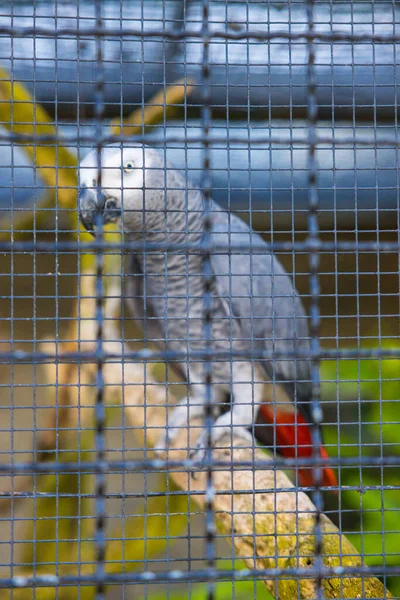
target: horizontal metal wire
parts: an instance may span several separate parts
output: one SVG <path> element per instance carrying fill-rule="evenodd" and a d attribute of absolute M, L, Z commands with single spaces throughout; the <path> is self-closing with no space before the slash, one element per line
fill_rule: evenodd
<path fill-rule="evenodd" d="M 126 37 L 149 38 L 158 38 L 176 41 L 192 38 L 207 41 L 218 39 L 237 41 L 252 39 L 262 42 L 284 39 L 290 41 L 311 40 L 325 42 L 351 42 L 355 43 L 370 42 L 387 44 L 400 43 L 400 34 L 352 33 L 346 33 L 342 31 L 320 32 L 305 29 L 304 31 L 292 32 L 284 30 L 276 31 L 265 31 L 245 29 L 237 31 L 212 30 L 205 32 L 200 29 L 184 29 L 180 30 L 129 28 L 80 27 L 76 28 L 72 27 L 52 28 L 34 26 L 27 27 L 7 26 L 1 25 L 0 30 L 0 36 L 8 36 L 17 38 L 32 37 L 59 38 L 65 37 L 80 38 L 98 37 L 103 38 L 116 38 L 120 39 Z"/>
<path fill-rule="evenodd" d="M 276 241 L 259 243 L 255 241 L 249 244 L 212 243 L 208 245 L 201 241 L 195 243 L 187 242 L 179 243 L 161 242 L 129 242 L 114 243 L 103 241 L 97 241 L 95 239 L 91 242 L 75 241 L 68 242 L 56 241 L 0 241 L 0 253 L 25 254 L 23 253 L 51 254 L 55 252 L 64 253 L 74 253 L 78 252 L 85 253 L 103 251 L 104 254 L 112 254 L 124 252 L 140 253 L 175 252 L 209 252 L 213 254 L 226 254 L 230 255 L 248 253 L 255 255 L 269 253 L 288 252 L 306 253 L 313 251 L 332 253 L 397 253 L 400 249 L 400 240 L 396 242 L 368 241 L 364 242 L 360 241 L 355 242 L 339 241 L 328 242 L 308 239 L 300 242 L 289 241 L 281 242 Z M 230 236 L 229 231 L 222 235 Z"/>
<path fill-rule="evenodd" d="M 257 580 L 270 579 L 313 579 L 318 576 L 325 578 L 342 578 L 350 576 L 372 576 L 371 568 L 363 566 L 315 567 L 311 565 L 306 568 L 299 567 L 289 568 L 250 569 L 231 570 L 227 569 L 203 569 L 186 571 L 178 570 L 171 570 L 162 572 L 144 571 L 139 573 L 131 572 L 103 574 L 102 579 L 108 584 L 123 584 L 178 583 L 215 581 L 239 581 L 251 579 Z M 78 585 L 82 586 L 95 584 L 97 580 L 96 574 L 82 575 L 60 576 L 50 575 L 18 576 L 7 578 L 0 578 L 0 588 L 52 587 Z M 400 574 L 400 565 L 374 565 L 373 570 L 375 575 L 395 575 Z"/>
<path fill-rule="evenodd" d="M 226 137 L 211 136 L 166 135 L 161 138 L 157 138 L 150 134 L 141 135 L 106 135 L 98 139 L 102 146 L 119 143 L 127 145 L 131 143 L 136 145 L 141 144 L 156 146 L 175 143 L 180 143 L 184 144 L 193 143 L 214 145 L 221 144 L 226 148 L 228 144 L 240 144 L 246 148 L 251 141 L 251 145 L 287 145 L 291 147 L 301 145 L 308 148 L 308 138 L 297 136 L 262 136 L 246 141 L 241 137 L 232 136 Z M 60 144 L 67 147 L 73 144 L 97 144 L 97 139 L 92 135 L 85 134 L 66 137 L 62 135 L 35 135 L 15 133 L 6 133 L 0 132 L 0 142 L 43 145 L 56 145 Z M 353 136 L 336 138 L 332 136 L 315 136 L 315 145 L 341 146 L 352 146 L 357 145 L 365 147 L 382 147 L 397 148 L 400 144 L 400 136 L 395 138 L 378 137 L 374 128 L 374 133 L 369 138 Z"/>
<path fill-rule="evenodd" d="M 234 471 L 249 470 L 253 471 L 264 470 L 277 470 L 321 466 L 334 466 L 354 468 L 361 467 L 367 468 L 380 467 L 400 467 L 400 456 L 387 456 L 370 456 L 338 457 L 280 458 L 246 461 L 208 461 L 204 459 L 200 462 L 189 459 L 185 460 L 170 461 L 161 459 L 118 460 L 90 461 L 77 461 L 65 462 L 59 461 L 8 463 L 0 464 L 0 473 L 17 475 L 35 473 L 68 473 L 72 472 L 87 473 L 95 473 L 101 471 L 105 473 L 120 473 L 175 472 L 206 471 L 210 466 L 217 471 Z M 292 491 L 296 493 L 296 487 Z"/>
<path fill-rule="evenodd" d="M 95 499 L 96 493 L 69 493 L 57 492 L 25 491 L 10 490 L 6 491 L 0 491 L 0 499 L 18 499 L 53 498 L 68 498 Z M 103 494 L 106 499 L 135 499 L 148 500 L 152 498 L 160 498 L 183 497 L 187 498 L 188 492 L 184 490 L 174 490 L 170 492 L 145 491 L 137 492 L 110 492 Z M 364 493 L 368 491 L 382 491 L 382 485 L 345 485 L 341 484 L 340 488 L 341 492 L 346 491 L 355 491 Z M 254 490 L 244 489 L 236 486 L 234 494 L 239 495 L 254 495 Z M 279 493 L 297 493 L 297 489 L 292 485 L 289 487 L 279 487 Z M 385 491 L 400 491 L 400 485 L 384 485 Z M 232 490 L 228 490 L 218 489 L 218 496 L 232 496 Z M 190 490 L 190 496 L 204 496 L 204 490 Z M 276 493 L 276 487 L 266 488 L 259 490 L 265 493 Z M 357 509 L 343 507 L 340 512 L 357 512 Z M 302 486 L 302 491 L 311 491 L 313 487 Z M 371 512 L 380 511 L 380 509 L 366 509 Z M 359 467 L 358 462 L 352 466 Z M 327 508 L 326 513 L 338 511 L 329 511 Z M 333 490 L 330 486 L 327 490 Z"/>
<path fill-rule="evenodd" d="M 346 348 L 340 349 L 322 348 L 318 350 L 308 349 L 301 350 L 297 349 L 281 351 L 276 349 L 262 350 L 257 349 L 240 351 L 232 350 L 228 351 L 210 350 L 205 349 L 199 350 L 179 351 L 169 350 L 165 351 L 159 350 L 151 350 L 146 348 L 135 351 L 126 351 L 121 353 L 92 351 L 64 352 L 53 354 L 46 352 L 33 352 L 18 350 L 0 353 L 0 364 L 12 364 L 16 363 L 39 364 L 49 363 L 53 364 L 70 363 L 75 364 L 104 362 L 177 362 L 198 360 L 218 362 L 235 359 L 291 361 L 297 359 L 345 359 L 352 360 L 357 358 L 366 359 L 400 358 L 400 348 Z M 113 341 L 120 342 L 120 340 L 109 340 Z"/>

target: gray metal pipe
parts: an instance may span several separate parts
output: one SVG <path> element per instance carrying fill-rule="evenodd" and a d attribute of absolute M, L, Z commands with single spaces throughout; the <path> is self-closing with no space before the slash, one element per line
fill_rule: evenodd
<path fill-rule="evenodd" d="M 251 210 L 255 226 L 265 227 L 272 220 L 275 227 L 288 227 L 295 220 L 296 226 L 301 227 L 306 217 L 308 205 L 307 174 L 307 147 L 296 141 L 307 136 L 307 121 L 294 121 L 291 127 L 287 121 L 253 122 L 249 129 L 247 122 L 234 122 L 228 129 L 225 122 L 214 120 L 211 136 L 227 141 L 211 145 L 212 195 L 219 203 L 245 215 Z M 334 220 L 343 227 L 352 227 L 357 220 L 358 226 L 373 226 L 379 215 L 380 222 L 393 220 L 399 209 L 399 158 L 395 143 L 390 147 L 380 148 L 378 141 L 375 146 L 323 146 L 318 148 L 318 185 L 322 223 L 332 224 Z M 30 206 L 35 196 L 38 202 L 44 187 L 39 175 L 34 180 L 34 169 L 27 159 L 21 148 L 15 147 L 13 169 L 10 148 L 4 145 L 0 157 L 0 208 L 7 211 L 11 207 Z M 160 142 L 169 137 L 188 137 L 188 143 L 167 143 L 169 159 L 178 167 L 187 170 L 188 178 L 197 186 L 200 182 L 202 145 L 189 140 L 201 136 L 200 122 L 190 120 L 185 128 L 180 120 L 164 126 L 156 126 L 150 135 Z M 336 140 L 355 136 L 362 139 L 396 138 L 396 130 L 385 126 L 359 125 L 353 129 L 345 122 L 336 122 L 334 131 Z M 269 135 L 286 139 L 292 136 L 292 145 L 273 145 L 253 143 Z M 326 137 L 332 134 L 331 124 L 320 122 L 317 135 Z M 75 134 L 74 127 L 60 127 L 66 138 Z M 91 125 L 81 125 L 81 135 L 94 134 Z M 81 146 L 80 157 L 84 156 L 86 149 Z M 237 143 L 230 142 L 230 138 L 241 140 Z M 75 148 L 69 141 L 67 146 Z"/>
<path fill-rule="evenodd" d="M 104 26 L 113 29 L 120 27 L 120 18 L 124 28 L 140 28 L 160 31 L 160 38 L 145 39 L 113 37 L 104 41 L 105 99 L 109 116 L 128 112 L 151 96 L 164 84 L 185 76 L 198 77 L 201 60 L 201 40 L 170 41 L 162 38 L 163 30 L 189 28 L 197 31 L 201 25 L 200 3 L 196 0 L 189 3 L 183 16 L 181 1 L 133 0 L 124 4 L 121 15 L 119 2 L 104 0 Z M 225 111 L 229 102 L 229 117 L 243 117 L 250 108 L 257 117 L 304 117 L 306 108 L 306 45 L 304 40 L 292 41 L 281 39 L 268 42 L 219 40 L 210 43 L 212 91 L 212 104 L 216 110 Z M 397 113 L 400 76 L 398 60 L 399 50 L 395 44 L 319 42 L 316 46 L 316 63 L 317 99 L 321 117 L 354 118 L 393 120 Z M 35 95 L 36 99 L 61 118 L 84 118 L 92 114 L 96 72 L 94 40 L 72 37 L 55 40 L 26 36 L 12 40 L 0 37 L 0 62 L 12 72 L 15 79 L 24 82 Z M 301 4 L 244 3 L 231 1 L 226 3 L 212 2 L 210 16 L 211 30 L 232 32 L 244 30 L 297 32 L 305 30 L 307 21 L 305 7 Z M 391 3 L 367 4 L 360 2 L 347 5 L 335 2 L 315 7 L 316 31 L 327 32 L 333 30 L 347 33 L 392 34 L 400 20 L 399 7 Z M 54 28 L 54 6 L 42 0 L 37 0 L 34 11 L 32 3 L 2 4 L 1 23 L 16 26 L 37 26 Z M 57 7 L 57 27 L 89 28 L 95 25 L 92 0 L 82 0 L 75 4 L 58 2 Z M 199 87 L 187 101 L 193 109 L 200 104 L 201 92 Z"/>

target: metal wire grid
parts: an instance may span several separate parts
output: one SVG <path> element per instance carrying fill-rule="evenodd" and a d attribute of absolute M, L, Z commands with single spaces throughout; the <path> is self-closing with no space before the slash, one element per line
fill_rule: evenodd
<path fill-rule="evenodd" d="M 203 102 L 201 123 L 205 138 L 204 142 L 201 186 L 204 196 L 204 203 L 203 242 L 207 250 L 203 254 L 204 302 L 203 311 L 205 350 L 212 352 L 212 330 L 213 308 L 212 288 L 213 278 L 211 260 L 211 254 L 207 251 L 211 241 L 212 222 L 211 203 L 211 182 L 210 171 L 209 138 L 211 123 L 210 68 L 209 43 L 209 0 L 204 0 L 202 7 L 202 24 L 203 60 L 202 66 Z M 204 425 L 207 432 L 207 446 L 205 459 L 208 463 L 206 485 L 206 525 L 205 530 L 207 567 L 212 571 L 216 569 L 216 561 L 215 538 L 216 528 L 213 509 L 214 495 L 212 460 L 212 429 L 214 422 L 214 418 L 212 398 L 212 364 L 210 360 L 205 362 L 204 369 L 205 397 Z M 207 598 L 213 600 L 215 593 L 215 581 L 211 578 L 208 583 Z"/>
<path fill-rule="evenodd" d="M 202 188 L 205 200 L 205 229 L 201 244 L 176 246 L 161 244 L 132 244 L 104 245 L 101 218 L 98 223 L 98 234 L 95 241 L 85 246 L 85 251 L 92 251 L 97 255 L 96 294 L 97 346 L 95 352 L 66 353 L 57 356 L 57 362 L 97 362 L 96 443 L 96 457 L 94 461 L 63 463 L 20 462 L 0 465 L 0 472 L 15 475 L 23 473 L 56 473 L 74 471 L 96 473 L 96 573 L 88 576 L 44 576 L 0 578 L 0 586 L 9 588 L 96 584 L 96 598 L 104 597 L 106 583 L 187 582 L 208 581 L 208 598 L 213 598 L 216 580 L 244 577 L 258 579 L 291 575 L 299 577 L 315 575 L 317 579 L 317 597 L 322 598 L 321 580 L 328 575 L 368 574 L 366 567 L 327 569 L 322 562 L 322 535 L 320 517 L 324 509 L 320 488 L 322 464 L 319 455 L 321 440 L 319 427 L 321 423 L 319 364 L 320 358 L 365 358 L 400 357 L 400 349 L 394 348 L 343 350 L 321 348 L 319 330 L 320 315 L 319 280 L 319 257 L 322 252 L 399 252 L 399 244 L 395 242 L 323 242 L 320 238 L 318 223 L 318 201 L 316 149 L 319 144 L 335 144 L 334 138 L 321 138 L 316 135 L 317 109 L 315 93 L 315 41 L 382 42 L 400 43 L 400 35 L 361 35 L 336 32 L 321 34 L 314 31 L 314 0 L 307 1 L 308 22 L 306 31 L 300 33 L 247 31 L 231 32 L 209 30 L 209 0 L 203 0 L 202 30 L 165 31 L 162 36 L 173 40 L 200 39 L 203 46 L 202 81 L 203 92 L 202 113 L 202 136 L 196 140 L 204 146 Z M 268 41 L 281 38 L 291 41 L 306 39 L 308 43 L 308 134 L 302 141 L 308 149 L 308 189 L 309 199 L 308 238 L 303 242 L 271 242 L 271 251 L 307 252 L 309 256 L 309 283 L 311 298 L 311 349 L 313 394 L 312 401 L 314 459 L 278 459 L 231 465 L 233 469 L 252 469 L 297 467 L 301 465 L 312 466 L 316 485 L 312 493 L 317 510 L 315 525 L 317 559 L 314 569 L 253 569 L 245 573 L 224 569 L 216 569 L 215 536 L 212 475 L 214 469 L 226 468 L 226 464 L 212 463 L 211 432 L 212 425 L 210 360 L 217 357 L 211 346 L 211 296 L 210 255 L 219 249 L 210 245 L 212 222 L 209 210 L 211 188 L 209 147 L 219 139 L 210 140 L 211 114 L 209 58 L 209 44 L 213 37 L 223 39 Z M 105 353 L 102 345 L 103 260 L 104 252 L 141 251 L 154 251 L 199 249 L 204 254 L 204 330 L 205 348 L 201 352 L 180 355 L 188 360 L 202 359 L 206 370 L 207 396 L 205 426 L 208 432 L 208 461 L 204 467 L 207 471 L 207 501 L 206 514 L 207 568 L 188 572 L 154 572 L 106 574 L 105 563 L 106 474 L 114 472 L 150 472 L 162 469 L 185 470 L 192 466 L 191 460 L 177 462 L 147 459 L 136 461 L 105 461 L 104 405 L 103 401 L 104 385 L 102 371 L 105 360 L 166 361 L 178 360 L 180 353 L 143 350 L 120 355 Z M 96 96 L 95 109 L 96 137 L 77 135 L 74 139 L 77 143 L 88 142 L 96 143 L 99 172 L 101 172 L 101 150 L 105 144 L 126 141 L 126 137 L 103 135 L 102 126 L 104 115 L 104 75 L 102 67 L 102 44 L 105 37 L 160 37 L 160 32 L 140 29 L 103 29 L 102 1 L 96 0 L 96 27 L 87 29 L 26 27 L 22 28 L 0 26 L 0 34 L 13 38 L 29 35 L 53 38 L 68 36 L 92 37 L 96 41 L 97 55 Z M 46 253 L 83 251 L 82 245 L 76 243 L 16 242 L 0 242 L 0 251 L 15 254 L 21 252 Z M 0 362 L 11 365 L 28 362 L 34 365 L 51 360 L 52 356 L 43 352 L 24 352 L 12 350 L 0 353 Z M 60 140 L 52 136 L 11 135 L 0 136 L 0 140 L 15 143 L 57 144 Z M 397 146 L 398 140 L 389 139 L 369 140 L 352 137 L 337 142 L 344 145 Z M 385 456 L 376 458 L 360 456 L 356 465 L 399 466 L 398 456 Z M 381 575 L 400 574 L 400 567 L 385 565 L 374 570 Z M 292 144 L 292 140 L 269 136 L 257 142 L 266 143 Z M 254 353 L 249 358 L 280 358 L 282 353 L 274 352 Z M 331 459 L 331 464 L 339 466 L 354 465 L 354 459 Z M 231 359 L 241 355 L 231 351 L 218 354 L 218 358 Z M 135 142 L 155 143 L 148 135 L 135 136 Z M 284 358 L 305 357 L 303 352 L 284 353 Z M 220 251 L 234 252 L 231 248 L 221 246 Z M 181 136 L 167 140 L 185 142 Z M 101 192 L 101 178 L 97 191 Z M 252 244 L 251 252 L 258 251 Z M 239 252 L 247 251 L 243 245 Z"/>
<path fill-rule="evenodd" d="M 102 465 L 105 458 L 105 421 L 103 360 L 101 356 L 103 348 L 103 298 L 104 294 L 103 283 L 103 253 L 101 247 L 96 254 L 96 317 L 97 325 L 96 338 L 97 344 L 96 351 L 100 356 L 97 361 L 97 371 L 96 386 L 97 390 L 95 418 L 96 436 L 95 442 L 96 448 L 96 503 L 95 507 L 96 513 L 95 543 L 96 547 L 96 600 L 104 598 L 106 588 L 105 557 L 106 546 L 105 531 L 107 513 L 105 500 L 106 482 L 106 474 Z M 104 117 L 104 84 L 102 43 L 100 38 L 96 37 L 96 61 L 97 65 L 95 111 L 96 138 L 100 140 L 96 145 L 97 169 L 98 173 L 97 184 L 97 196 L 100 197 L 102 190 L 102 152 L 103 146 L 101 142 L 102 124 Z M 96 28 L 102 28 L 102 0 L 95 0 Z M 99 208 L 96 220 L 100 245 L 104 242 L 103 222 L 101 213 Z"/>

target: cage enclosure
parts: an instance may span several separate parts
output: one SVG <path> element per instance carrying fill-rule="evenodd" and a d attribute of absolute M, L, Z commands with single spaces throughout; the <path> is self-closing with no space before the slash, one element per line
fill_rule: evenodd
<path fill-rule="evenodd" d="M 1 464 L 0 600 L 8 598 L 246 598 L 399 598 L 399 359 L 399 154 L 398 150 L 399 8 L 397 2 L 181 0 L 10 0 L 0 5 L 0 230 L 2 295 L 0 304 Z"/>

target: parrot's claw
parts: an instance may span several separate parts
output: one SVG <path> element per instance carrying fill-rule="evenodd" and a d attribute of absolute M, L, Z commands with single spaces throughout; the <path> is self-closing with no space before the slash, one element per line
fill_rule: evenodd
<path fill-rule="evenodd" d="M 172 411 L 168 418 L 168 426 L 163 433 L 155 447 L 155 451 L 164 454 L 167 450 L 174 442 L 183 429 L 188 429 L 190 420 L 196 417 L 204 415 L 204 405 L 190 402 L 185 397 Z M 249 442 L 250 447 L 254 445 L 253 438 L 251 434 L 246 428 L 251 426 L 250 418 L 247 414 L 233 416 L 230 411 L 218 417 L 215 421 L 211 430 L 211 443 L 213 448 L 220 446 L 219 442 L 224 438 L 224 447 L 228 449 L 232 449 L 233 442 L 232 435 L 233 431 Z M 208 432 L 203 430 L 194 447 L 190 450 L 189 457 L 196 464 L 191 469 L 191 478 L 196 479 L 197 472 L 204 470 L 208 450 Z"/>
<path fill-rule="evenodd" d="M 227 418 L 226 415 L 231 416 L 227 413 L 216 420 L 211 431 L 212 448 L 217 448 L 221 439 L 230 440 L 232 433 L 232 425 L 226 425 Z M 208 435 L 207 431 L 203 431 L 197 441 L 195 446 L 191 451 L 189 455 L 190 460 L 205 466 L 208 446 Z M 240 433 L 240 437 L 248 440 L 250 446 L 254 446 L 254 441 L 252 435 L 247 429 L 240 427 L 235 427 L 235 433 Z M 196 479 L 197 469 L 196 471 L 196 466 L 193 466 L 191 475 L 192 479 Z M 223 448 L 232 449 L 232 443 L 224 442 Z"/>
<path fill-rule="evenodd" d="M 171 412 L 168 417 L 168 424 L 165 429 L 159 440 L 154 448 L 155 452 L 164 454 L 183 430 L 188 430 L 188 424 L 191 419 L 203 415 L 204 408 L 202 404 L 188 403 L 187 398 L 184 398 Z"/>
<path fill-rule="evenodd" d="M 206 437 L 204 431 L 200 436 L 200 437 L 194 448 L 190 451 L 189 456 L 190 460 L 201 465 L 205 463 L 206 451 L 207 453 L 206 446 Z M 195 480 L 197 479 L 197 475 L 198 473 L 197 468 L 194 464 L 191 468 L 191 472 L 190 474 L 192 479 Z"/>
<path fill-rule="evenodd" d="M 174 440 L 180 432 L 180 427 L 176 427 L 178 428 L 170 429 L 162 434 L 154 449 L 155 452 L 163 454 L 167 452 L 168 448 L 170 447 Z"/>

